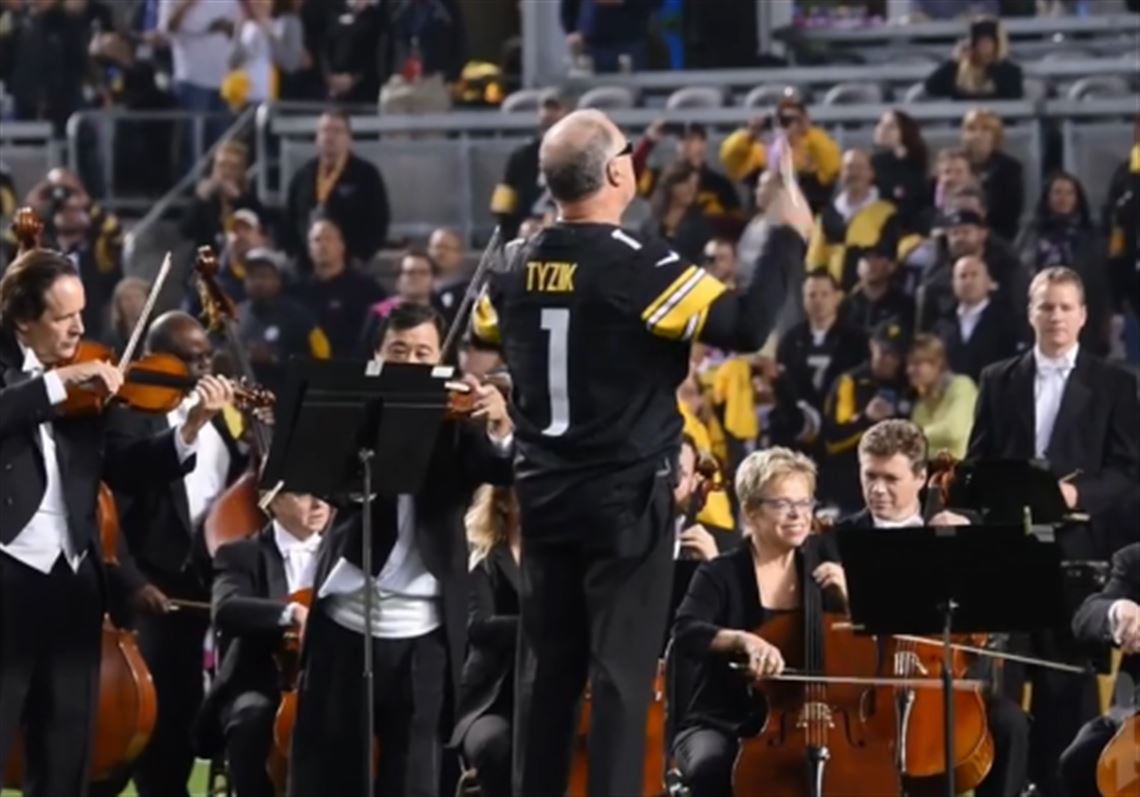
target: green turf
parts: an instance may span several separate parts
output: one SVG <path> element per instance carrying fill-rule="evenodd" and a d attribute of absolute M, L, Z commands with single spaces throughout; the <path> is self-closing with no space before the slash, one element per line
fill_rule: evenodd
<path fill-rule="evenodd" d="M 199 760 L 195 765 L 190 777 L 189 786 L 191 797 L 206 797 L 206 784 L 208 773 L 208 762 Z M 134 797 L 137 793 L 134 787 L 131 783 L 121 794 L 120 797 Z M 16 790 L 5 790 L 0 791 L 0 797 L 19 797 L 20 792 Z"/>

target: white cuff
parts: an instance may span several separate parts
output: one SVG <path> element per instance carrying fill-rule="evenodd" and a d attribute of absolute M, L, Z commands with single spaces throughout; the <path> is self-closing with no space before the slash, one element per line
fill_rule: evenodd
<path fill-rule="evenodd" d="M 508 454 L 511 450 L 513 445 L 513 432 L 509 433 L 504 437 L 500 438 L 494 435 L 488 429 L 488 438 L 496 449 L 497 453 L 504 455 Z"/>
<path fill-rule="evenodd" d="M 194 455 L 198 452 L 198 437 L 196 437 L 193 443 L 186 443 L 182 436 L 183 425 L 179 425 L 174 431 L 174 443 L 178 459 L 180 463 L 184 463 L 188 458 Z"/>
<path fill-rule="evenodd" d="M 58 374 L 54 371 L 46 371 L 42 377 L 49 401 L 53 405 L 59 404 L 65 401 L 67 397 L 67 392 Z"/>
<path fill-rule="evenodd" d="M 285 627 L 291 626 L 293 623 L 295 603 L 287 603 L 278 619 L 278 625 Z"/>
<path fill-rule="evenodd" d="M 1113 602 L 1110 606 L 1108 612 L 1108 617 L 1110 633 L 1113 643 L 1119 646 L 1122 642 L 1119 629 L 1120 618 L 1119 620 L 1120 612 L 1125 602 L 1124 598 Z"/>

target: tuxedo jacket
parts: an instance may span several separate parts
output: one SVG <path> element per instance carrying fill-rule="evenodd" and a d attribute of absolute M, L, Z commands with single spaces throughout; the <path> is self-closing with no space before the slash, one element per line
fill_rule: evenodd
<path fill-rule="evenodd" d="M 1080 509 L 1097 516 L 1135 490 L 1140 476 L 1140 414 L 1136 379 L 1130 374 L 1081 349 L 1068 377 L 1046 454 L 1051 467 L 1058 478 L 1080 471 L 1071 481 L 1078 490 Z M 993 364 L 982 372 L 975 416 L 968 449 L 968 460 L 1001 459 L 1029 460 L 1035 458 L 1035 362 L 1032 349 L 1019 356 Z"/>
<path fill-rule="evenodd" d="M 105 481 L 122 495 L 136 495 L 176 480 L 194 467 L 193 455 L 180 464 L 171 429 L 127 440 L 107 435 L 107 413 L 65 419 L 50 402 L 43 377 L 31 378 L 23 372 L 23 355 L 13 334 L 0 330 L 0 543 L 10 544 L 29 522 L 41 504 L 46 488 L 46 469 L 38 425 L 51 420 L 65 503 L 68 514 L 68 532 L 77 551 L 91 550 L 98 566 L 103 559 L 98 530 L 97 504 L 100 481 Z"/>
<path fill-rule="evenodd" d="M 441 588 L 440 605 L 447 643 L 453 712 L 459 693 L 466 643 L 468 586 L 467 547 L 464 516 L 476 488 L 482 484 L 509 485 L 513 478 L 513 451 L 502 452 L 496 448 L 481 425 L 447 422 L 442 425 L 435 441 L 421 489 L 414 497 L 415 539 L 425 567 L 439 582 Z M 363 529 L 363 514 L 358 506 L 346 508 L 339 513 L 340 520 L 325 534 L 318 553 L 314 589 L 317 594 L 340 558 L 359 563 Z M 384 512 L 392 510 L 393 500 L 378 499 L 373 502 L 373 573 L 379 573 L 397 540 L 393 524 L 385 521 Z M 314 611 L 323 611 L 328 598 L 315 600 Z M 303 661 L 315 653 L 306 646 L 302 653 Z M 379 473 L 376 480 L 382 492 L 384 475 Z M 305 699 L 306 682 L 302 686 L 301 700 Z M 450 727 L 452 717 L 445 716 L 445 723 Z"/>
<path fill-rule="evenodd" d="M 1023 331 L 1014 317 L 996 299 L 992 301 L 983 309 L 973 333 L 968 340 L 963 340 L 956 310 L 935 323 L 933 331 L 940 337 L 945 346 L 950 370 L 955 373 L 967 375 L 977 383 L 985 366 L 1016 355 L 1023 341 Z"/>
<path fill-rule="evenodd" d="M 519 568 L 507 544 L 499 543 L 470 570 L 469 580 L 467 632 L 468 648 L 463 670 L 456 725 L 451 743 L 458 747 L 474 721 L 496 706 L 507 712 L 513 704 L 513 674 L 519 624 Z"/>
<path fill-rule="evenodd" d="M 213 623 L 220 638 L 221 660 L 199 714 L 195 736 L 198 755 L 211 755 L 220 750 L 224 717 L 235 698 L 244 692 L 255 691 L 276 699 L 279 693 L 279 674 L 273 655 L 280 646 L 284 630 L 279 621 L 289 597 L 288 584 L 283 558 L 275 542 L 271 524 L 255 537 L 221 546 L 214 555 L 211 608 Z"/>
<path fill-rule="evenodd" d="M 1090 642 L 1112 642 L 1112 636 L 1108 613 L 1115 600 L 1127 599 L 1140 604 L 1140 543 L 1135 543 L 1119 550 L 1114 556 L 1109 581 L 1101 591 L 1088 597 L 1077 611 L 1072 622 L 1072 630 L 1077 639 Z M 1121 672 L 1129 676 L 1135 695 L 1136 705 L 1140 705 L 1140 653 L 1123 657 L 1121 664 Z"/>
<path fill-rule="evenodd" d="M 190 519 L 186 486 L 181 478 L 132 494 L 116 494 L 121 529 L 128 550 L 122 561 L 123 578 L 135 589 L 150 580 L 163 589 L 183 593 L 188 578 L 195 577 L 190 565 L 200 566 L 197 580 L 207 579 L 209 571 L 200 527 L 193 527 Z M 146 414 L 123 408 L 113 408 L 108 417 L 108 440 L 122 444 L 160 434 L 170 428 L 165 414 Z M 242 473 L 247 463 L 247 454 L 228 429 L 220 412 L 212 421 L 231 456 L 225 484 L 230 484 Z"/>

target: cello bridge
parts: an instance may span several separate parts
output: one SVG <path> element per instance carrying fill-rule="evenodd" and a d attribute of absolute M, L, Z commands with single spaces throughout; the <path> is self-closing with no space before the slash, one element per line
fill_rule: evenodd
<path fill-rule="evenodd" d="M 822 724 L 829 729 L 835 727 L 833 715 L 830 704 L 817 701 L 811 701 L 804 704 L 797 719 L 797 729 L 804 730 L 810 725 L 815 726 Z"/>

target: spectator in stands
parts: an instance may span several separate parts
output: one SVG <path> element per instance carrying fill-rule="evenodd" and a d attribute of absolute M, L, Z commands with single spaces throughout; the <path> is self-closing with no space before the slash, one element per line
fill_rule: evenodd
<path fill-rule="evenodd" d="M 452 106 L 448 85 L 458 79 L 466 59 L 467 47 L 463 11 L 457 0 L 406 0 L 391 6 L 387 43 L 391 51 L 388 62 L 392 64 L 392 73 L 381 88 L 379 99 L 381 113 L 444 113 Z"/>
<path fill-rule="evenodd" d="M 843 514 L 858 511 L 861 499 L 858 475 L 857 448 L 863 433 L 880 420 L 909 417 L 913 404 L 903 365 L 909 346 L 909 336 L 902 326 L 892 321 L 885 321 L 875 328 L 870 338 L 870 358 L 857 367 L 840 375 L 833 385 L 824 404 L 823 431 L 824 455 L 820 462 L 822 495 L 824 499 L 837 505 Z"/>
<path fill-rule="evenodd" d="M 427 253 L 434 267 L 435 277 L 434 290 L 438 307 L 448 325 L 453 321 L 469 285 L 470 279 L 465 260 L 465 249 L 462 238 L 457 231 L 446 228 L 439 228 L 433 231 L 428 241 Z"/>
<path fill-rule="evenodd" d="M 460 347 L 459 362 L 460 371 L 464 374 L 473 376 L 481 380 L 493 372 L 500 371 L 505 368 L 505 362 L 499 347 L 487 343 L 477 336 L 465 335 Z"/>
<path fill-rule="evenodd" d="M 1001 151 L 1004 133 L 1004 127 L 1000 118 L 992 112 L 984 109 L 971 109 L 964 118 L 961 132 L 963 148 L 970 158 L 973 171 L 980 181 L 986 193 L 990 228 L 1007 240 L 1012 242 L 1017 236 L 1024 204 L 1022 166 L 1017 159 Z"/>
<path fill-rule="evenodd" d="M 737 283 L 737 258 L 736 247 L 732 240 L 718 236 L 709 240 L 704 247 L 702 263 L 705 269 L 721 282 L 730 287 L 735 287 Z"/>
<path fill-rule="evenodd" d="M 892 202 L 898 210 L 900 226 L 905 233 L 916 230 L 920 213 L 930 204 L 927 149 L 917 122 L 902 110 L 892 109 L 883 114 L 874 130 L 875 150 L 870 160 L 880 198 Z"/>
<path fill-rule="evenodd" d="M 722 142 L 720 156 L 730 180 L 750 180 L 768 164 L 768 154 L 760 138 L 775 122 L 781 134 L 777 136 L 776 146 L 782 141 L 791 143 L 797 176 L 810 206 L 816 214 L 830 201 L 841 166 L 842 155 L 838 145 L 823 129 L 813 125 L 802 101 L 794 96 L 787 96 L 779 101 L 773 118 L 761 117 L 752 120 L 748 126 L 732 133 Z"/>
<path fill-rule="evenodd" d="M 952 59 L 943 63 L 926 79 L 925 88 L 930 96 L 958 100 L 974 100 L 978 99 L 1007 100 L 1019 99 L 1024 95 L 1022 69 L 1008 59 L 1009 51 L 1008 38 L 999 20 L 992 17 L 981 17 L 970 25 L 968 40 L 957 43 Z"/>
<path fill-rule="evenodd" d="M 512 152 L 508 160 L 503 178 L 494 190 L 491 200 L 491 212 L 497 216 L 504 239 L 510 240 L 518 234 L 519 226 L 526 217 L 543 215 L 550 200 L 539 166 L 539 148 L 545 132 L 564 116 L 568 109 L 567 103 L 558 92 L 547 92 L 540 101 L 538 112 L 538 130 L 535 137 Z"/>
<path fill-rule="evenodd" d="M 7 264 L 15 255 L 17 244 L 10 228 L 10 221 L 17 208 L 17 195 L 13 179 L 7 166 L 0 161 L 0 274 L 6 268 Z"/>
<path fill-rule="evenodd" d="M 934 194 L 934 204 L 932 220 L 948 212 L 948 201 L 960 189 L 976 184 L 978 180 L 970 156 L 963 148 L 951 147 L 940 151 L 936 163 Z"/>
<path fill-rule="evenodd" d="M 1140 112 L 1134 119 L 1134 145 L 1129 159 L 1122 163 L 1113 178 L 1104 214 L 1106 228 L 1109 234 L 1109 261 L 1110 277 L 1118 310 L 1123 310 L 1130 304 L 1133 317 L 1131 322 L 1134 327 L 1140 314 L 1140 226 L 1135 222 L 1140 216 Z M 1131 352 L 1134 359 L 1138 356 L 1136 352 Z"/>
<path fill-rule="evenodd" d="M 735 186 L 727 177 L 708 165 L 708 133 L 704 125 L 692 123 L 677 128 L 674 132 L 678 139 L 677 160 L 689 164 L 699 174 L 697 205 L 708 222 L 721 234 L 735 238 L 739 236 L 744 223 L 739 195 Z M 665 120 L 658 120 L 651 124 L 634 149 L 633 160 L 635 171 L 639 178 L 638 187 L 642 196 L 651 197 L 661 175 L 659 169 L 648 168 L 648 161 L 654 149 L 669 128 Z"/>
<path fill-rule="evenodd" d="M 925 208 L 919 215 L 915 229 L 911 231 L 900 240 L 899 252 L 903 268 L 899 274 L 906 293 L 914 295 L 926 272 L 933 268 L 943 254 L 945 239 L 943 227 L 945 218 L 951 211 L 951 199 L 960 189 L 977 186 L 968 155 L 960 147 L 940 150 L 936 163 L 933 190 L 933 206 Z"/>
<path fill-rule="evenodd" d="M 375 351 L 378 343 L 377 335 L 389 313 L 396 307 L 405 303 L 428 305 L 438 310 L 438 303 L 433 291 L 434 266 L 428 254 L 423 249 L 411 248 L 406 250 L 400 261 L 399 270 L 396 283 L 396 294 L 372 306 L 365 321 L 358 343 L 358 355 L 368 356 Z"/>
<path fill-rule="evenodd" d="M 245 346 L 259 382 L 272 390 L 282 388 L 285 376 L 284 363 L 293 355 L 327 359 L 331 352 L 329 341 L 306 308 L 284 294 L 283 257 L 278 253 L 262 247 L 247 253 L 245 274 L 245 293 L 249 298 L 238 305 L 238 337 Z"/>
<path fill-rule="evenodd" d="M 250 252 L 256 249 L 265 250 L 268 244 L 261 220 L 256 211 L 249 208 L 240 208 L 233 213 L 229 227 L 224 234 L 224 244 L 219 257 L 218 282 L 234 303 L 243 301 L 246 297 L 247 259 Z M 188 290 L 183 306 L 186 311 L 197 316 L 202 313 L 202 305 L 195 286 Z"/>
<path fill-rule="evenodd" d="M 91 32 L 84 14 L 70 13 L 66 4 L 55 0 L 36 0 L 27 4 L 26 10 L 13 18 L 18 28 L 5 44 L 12 47 L 7 89 L 13 98 L 16 118 L 27 120 L 45 120 L 51 122 L 58 136 L 63 136 L 67 119 L 84 104 L 83 90 L 87 67 L 87 48 Z"/>
<path fill-rule="evenodd" d="M 741 282 L 748 283 L 752 278 L 753 271 L 763 249 L 770 229 L 766 216 L 766 211 L 778 183 L 772 173 L 766 169 L 758 173 L 753 194 L 753 216 L 746 226 L 739 239 L 737 246 L 737 275 Z"/>
<path fill-rule="evenodd" d="M 234 215 L 237 210 L 247 207 L 260 217 L 262 211 L 260 203 L 247 177 L 248 163 L 248 147 L 237 139 L 221 143 L 213 158 L 210 175 L 198 182 L 193 197 L 184 214 L 181 226 L 182 235 L 193 242 L 195 246 L 209 245 L 217 250 L 221 249 L 225 241 L 225 234 L 232 228 Z"/>
<path fill-rule="evenodd" d="M 255 104 L 279 98 L 279 74 L 292 72 L 301 67 L 304 54 L 302 29 L 299 17 L 295 14 L 274 15 L 274 0 L 243 0 L 242 16 L 232 40 L 228 63 L 230 71 L 223 82 L 222 93 L 233 111 L 238 112 L 249 103 Z"/>
<path fill-rule="evenodd" d="M 149 283 L 139 277 L 127 276 L 120 280 L 113 290 L 110 305 L 110 322 L 107 332 L 102 340 L 117 353 L 122 353 L 125 349 L 135 325 L 140 317 L 150 289 Z"/>
<path fill-rule="evenodd" d="M 207 139 L 203 146 L 209 146 L 227 128 L 228 112 L 220 92 L 227 70 L 230 47 L 229 37 L 233 34 L 240 19 L 241 5 L 237 0 L 160 0 L 158 11 L 158 25 L 170 45 L 174 69 L 174 93 L 179 106 L 186 111 L 212 114 L 207 123 Z M 190 147 L 191 128 L 187 124 L 183 131 Z"/>
<path fill-rule="evenodd" d="M 916 396 L 910 419 L 923 431 L 931 452 L 935 454 L 945 450 L 958 460 L 965 458 L 972 425 L 978 388 L 970 377 L 955 373 L 947 367 L 946 351 L 940 339 L 933 335 L 918 335 L 911 346 L 906 367 L 908 380 Z"/>
<path fill-rule="evenodd" d="M 1107 262 L 1106 242 L 1093 224 L 1091 213 L 1084 189 L 1077 177 L 1062 171 L 1050 176 L 1043 186 L 1033 219 L 1024 229 L 1015 246 L 1024 264 L 1033 276 L 1047 267 L 1066 266 L 1075 270 L 1080 276 L 1084 286 L 1088 319 L 1081 333 L 1081 343 L 1100 356 L 1107 354 L 1112 307 Z"/>
<path fill-rule="evenodd" d="M 121 247 L 106 246 L 107 240 L 120 240 L 118 236 L 108 237 L 95 228 L 89 210 L 89 203 L 84 195 L 60 184 L 51 192 L 50 212 L 45 215 L 45 231 L 49 246 L 67 255 L 76 265 L 86 293 L 86 303 L 82 316 L 86 334 L 97 339 L 102 337 L 107 327 L 109 305 L 112 291 L 122 276 Z"/>
<path fill-rule="evenodd" d="M 914 302 L 901 288 L 895 278 L 897 263 L 893 241 L 889 239 L 884 239 L 872 246 L 856 251 L 857 269 L 857 282 L 841 304 L 840 312 L 847 323 L 868 333 L 885 321 L 892 320 L 902 326 L 909 336 L 914 331 Z"/>
<path fill-rule="evenodd" d="M 297 258 L 302 271 L 309 269 L 303 236 L 316 217 L 332 219 L 342 229 L 349 255 L 366 264 L 386 240 L 389 221 L 388 197 L 382 176 L 373 164 L 353 154 L 349 115 L 339 110 L 327 110 L 319 118 L 316 136 L 317 155 L 294 174 L 289 184 L 287 206 L 282 238 L 288 252 Z"/>
<path fill-rule="evenodd" d="M 701 258 L 704 247 L 713 234 L 713 230 L 704 217 L 697 203 L 700 173 L 686 161 L 677 161 L 668 167 L 662 175 L 650 201 L 651 207 L 651 217 L 642 226 L 642 234 L 648 237 L 657 237 L 666 241 L 683 257 L 695 262 Z"/>
<path fill-rule="evenodd" d="M 834 277 L 825 269 L 816 269 L 806 274 L 802 294 L 804 320 L 791 327 L 779 340 L 776 358 L 780 369 L 775 388 L 777 418 L 772 418 L 773 426 L 780 424 L 792 434 L 781 439 L 773 438 L 773 444 L 793 445 L 813 454 L 818 453 L 814 446 L 821 430 L 824 401 L 839 375 L 857 366 L 867 358 L 867 334 L 860 328 L 849 325 L 839 312 L 842 294 Z"/>
<path fill-rule="evenodd" d="M 880 197 L 870 159 L 865 151 L 852 148 L 843 155 L 840 179 L 841 188 L 831 202 L 823 208 L 815 224 L 807 251 L 806 262 L 808 268 L 828 268 L 844 290 L 850 290 L 856 281 L 859 250 L 872 246 L 881 241 L 897 245 L 898 237 L 898 221 L 894 204 Z"/>
<path fill-rule="evenodd" d="M 325 78 L 323 71 L 323 44 L 327 28 L 334 23 L 336 18 L 322 5 L 304 0 L 279 0 L 275 12 L 282 37 L 289 42 L 297 41 L 296 29 L 300 28 L 300 44 L 299 61 L 292 69 L 284 68 L 279 71 L 280 87 L 280 99 L 288 101 L 318 101 L 327 98 Z"/>
<path fill-rule="evenodd" d="M 953 266 L 953 291 L 956 305 L 951 312 L 935 320 L 931 329 L 943 341 L 949 366 L 955 373 L 963 374 L 977 382 L 983 369 L 992 363 L 1014 356 L 1022 347 L 1024 333 L 1000 303 L 993 301 L 993 295 L 997 288 L 983 259 L 975 256 L 966 256 L 958 259 Z"/>
<path fill-rule="evenodd" d="M 370 0 L 349 0 L 341 4 L 343 13 L 327 13 L 328 26 L 324 33 L 322 53 L 325 79 L 325 97 L 342 104 L 372 104 L 377 102 L 383 80 L 391 66 L 384 39 L 388 26 L 385 7 Z"/>
<path fill-rule="evenodd" d="M 587 55 L 591 59 L 593 71 L 599 73 L 617 72 L 622 69 L 641 70 L 647 67 L 649 21 L 653 13 L 661 5 L 661 0 L 625 0 L 621 3 L 610 0 L 561 0 L 560 8 L 562 25 L 571 55 Z"/>
<path fill-rule="evenodd" d="M 321 218 L 311 225 L 308 235 L 308 252 L 313 271 L 298 283 L 294 296 L 311 314 L 328 339 L 333 357 L 349 358 L 353 354 L 370 307 L 384 298 L 384 292 L 374 279 L 360 272 L 348 259 L 342 234 L 335 222 Z"/>

